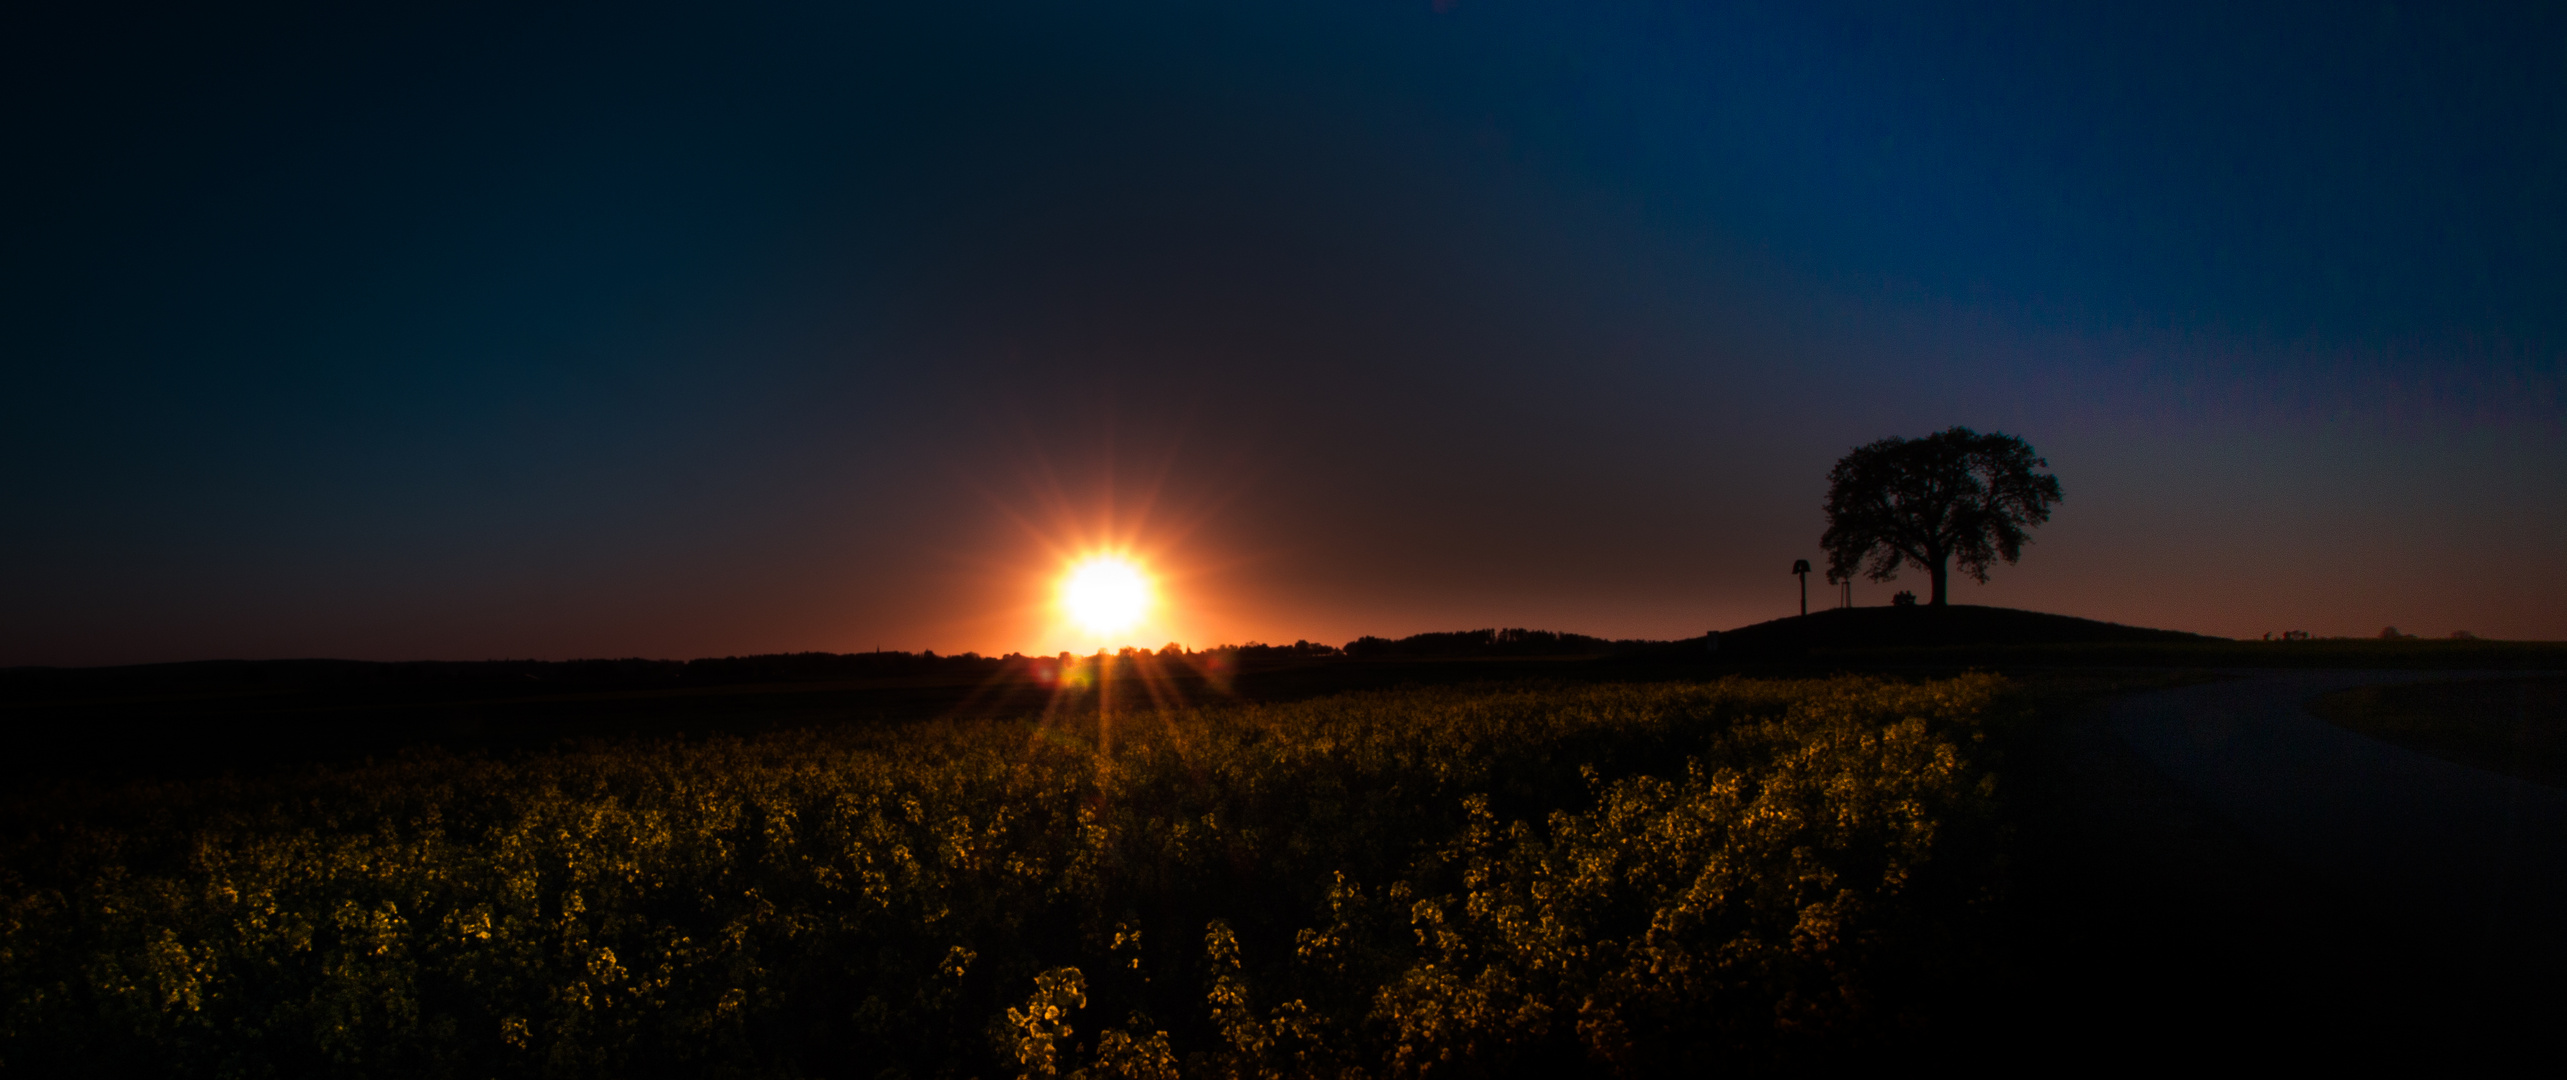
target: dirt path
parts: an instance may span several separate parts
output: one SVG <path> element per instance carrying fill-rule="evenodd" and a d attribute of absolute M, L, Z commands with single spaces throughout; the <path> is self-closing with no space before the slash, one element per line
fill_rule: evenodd
<path fill-rule="evenodd" d="M 2534 977 L 2567 961 L 2567 792 L 2437 759 L 2328 724 L 2302 707 L 2312 696 L 2357 686 L 2453 678 L 2455 672 L 2280 672 L 2141 695 L 2114 704 L 2107 725 L 2150 764 L 2276 854 L 2332 885 L 2360 893 L 2364 902 L 2414 927 L 2475 978 Z"/>
<path fill-rule="evenodd" d="M 2431 758 L 2333 726 L 2305 712 L 2301 703 L 2320 693 L 2365 684 L 2455 677 L 2455 672 L 2304 671 L 2258 674 L 2115 699 L 2047 727 L 2008 764 L 2021 859 L 2012 885 L 2013 989 L 1990 999 L 1977 1029 L 1959 1025 L 1964 1062 L 1989 1053 L 2002 1072 L 2106 1059 L 2129 1068 L 2192 1069 L 2207 1061 L 2272 1068 L 2504 1070 L 2526 1053 L 2547 1055 L 2567 1006 L 2567 794 Z"/>

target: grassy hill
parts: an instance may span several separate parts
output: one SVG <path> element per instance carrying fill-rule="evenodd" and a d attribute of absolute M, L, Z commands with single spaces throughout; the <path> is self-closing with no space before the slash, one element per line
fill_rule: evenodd
<path fill-rule="evenodd" d="M 1714 657 L 1717 665 L 1745 670 L 1778 669 L 1856 670 L 1978 667 L 2003 671 L 2069 668 L 2292 668 L 2315 667 L 2456 670 L 2567 670 L 2567 642 L 2337 638 L 2286 641 L 2232 639 L 2005 608 L 1955 605 L 1939 609 L 1928 606 L 1838 609 L 1764 622 L 1719 634 L 1715 651 L 1700 637 L 1687 644 Z"/>
<path fill-rule="evenodd" d="M 1965 646 L 2214 643 L 2228 640 L 2177 631 L 2143 628 L 2068 616 L 1998 607 L 1955 605 L 1940 608 L 1924 605 L 1904 607 L 1861 607 L 1829 610 L 1764 622 L 1720 634 L 1720 652 L 1770 653 L 1836 649 L 1930 648 Z"/>

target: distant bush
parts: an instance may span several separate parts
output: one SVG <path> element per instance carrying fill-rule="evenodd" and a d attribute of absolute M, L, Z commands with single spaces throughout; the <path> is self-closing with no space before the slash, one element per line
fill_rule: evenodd
<path fill-rule="evenodd" d="M 1917 686 L 1866 680 L 1399 692 L 1278 705 L 1108 712 L 1073 694 L 1046 720 L 594 745 L 499 760 L 431 754 L 270 778 L 137 787 L 56 806 L 12 829 L 0 872 L 0 1069 L 23 1075 L 999 1075 L 1050 1076 L 1547 1074 L 1565 1068 L 1692 1072 L 1888 1030 L 1986 891 L 1988 774 L 1973 754 L 2003 684 L 1971 677 Z"/>

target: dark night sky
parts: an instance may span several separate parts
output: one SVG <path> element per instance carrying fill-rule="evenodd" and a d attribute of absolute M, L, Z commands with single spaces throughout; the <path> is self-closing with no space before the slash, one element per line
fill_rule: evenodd
<path fill-rule="evenodd" d="M 1134 545 L 1167 577 L 1172 605 L 1144 641 L 1324 640 L 1501 625 L 1671 638 L 1790 612 L 1792 558 L 1816 558 L 1826 468 L 1853 444 L 1960 424 L 2021 434 L 2050 458 L 2069 494 L 2022 563 L 1955 598 L 2238 636 L 2285 629 L 2567 638 L 2567 8 L 2349 4 L 1558 6 L 1406 3 L 924 4 L 894 7 L 320 5 L 301 12 L 25 4 L 0 19 L 10 221 L 0 248 L 0 664 L 85 664 L 225 657 L 697 656 L 805 649 L 1060 649 L 1042 607 L 1061 554 L 1102 540 Z"/>

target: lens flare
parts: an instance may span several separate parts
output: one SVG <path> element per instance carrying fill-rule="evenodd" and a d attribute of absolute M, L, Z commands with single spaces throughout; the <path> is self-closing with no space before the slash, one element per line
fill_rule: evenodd
<path fill-rule="evenodd" d="M 1092 556 L 1073 565 L 1061 581 L 1060 602 L 1067 616 L 1094 634 L 1125 633 L 1137 625 L 1155 602 L 1155 589 L 1148 575 L 1132 562 L 1116 556 Z"/>

